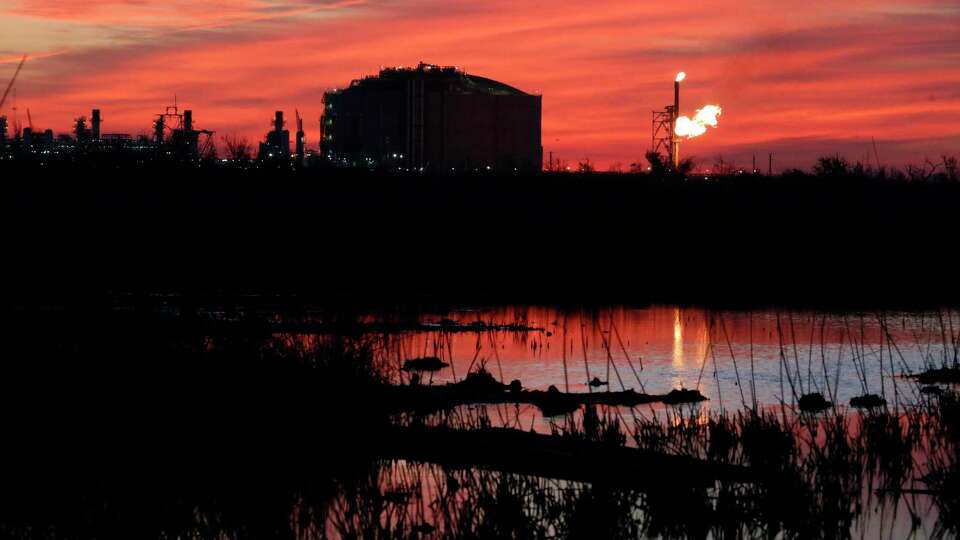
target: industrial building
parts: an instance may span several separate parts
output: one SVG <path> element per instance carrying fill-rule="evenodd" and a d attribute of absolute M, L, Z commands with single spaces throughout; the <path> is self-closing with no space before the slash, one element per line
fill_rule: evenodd
<path fill-rule="evenodd" d="M 181 113 L 177 105 L 167 106 L 164 113 L 156 115 L 154 123 L 154 141 L 158 148 L 164 149 L 168 153 L 183 159 L 195 159 L 202 155 L 209 154 L 213 146 L 213 137 L 215 132 L 208 130 L 197 130 L 194 126 L 192 110 L 185 110 Z M 99 123 L 99 110 L 95 112 Z M 201 136 L 205 137 L 201 143 Z"/>
<path fill-rule="evenodd" d="M 46 157 L 68 156 L 77 157 L 87 154 L 112 151 L 131 151 L 163 158 L 193 161 L 214 156 L 216 152 L 213 138 L 215 131 L 195 129 L 192 109 L 181 111 L 176 103 L 154 117 L 152 137 L 140 136 L 135 140 L 131 135 L 123 133 L 101 133 L 103 120 L 100 109 L 93 109 L 89 128 L 86 115 L 74 119 L 73 136 L 64 133 L 56 136 L 51 129 L 42 130 L 35 126 L 28 107 L 27 111 L 28 126 L 21 126 L 14 107 L 14 116 L 12 126 L 5 115 L 0 114 L 0 159 L 11 157 L 41 156 Z M 12 89 L 16 97 L 14 85 L 28 56 L 24 55 L 0 98 L 0 113 Z M 11 126 L 13 133 L 7 132 Z"/>
<path fill-rule="evenodd" d="M 266 134 L 265 141 L 260 143 L 258 158 L 262 160 L 270 158 L 288 158 L 290 155 L 290 130 L 284 129 L 285 123 L 282 111 L 276 111 L 273 124 L 274 128 Z"/>
<path fill-rule="evenodd" d="M 377 75 L 353 81 L 348 88 L 327 92 L 324 97 L 324 114 L 321 119 L 321 152 L 329 160 L 340 165 L 432 172 L 485 171 L 540 171 L 542 167 L 541 121 L 542 99 L 497 81 L 469 74 L 453 67 L 443 67 L 421 63 L 415 68 L 385 68 Z"/>
<path fill-rule="evenodd" d="M 64 157 L 76 158 L 101 153 L 134 152 L 143 157 L 195 161 L 215 155 L 213 131 L 196 129 L 192 110 L 180 111 L 176 105 L 166 108 L 164 113 L 155 115 L 152 136 L 140 135 L 136 137 L 127 133 L 102 133 L 103 120 L 100 109 L 93 109 L 89 124 L 86 115 L 74 119 L 72 134 L 63 133 L 55 135 L 53 130 L 35 127 L 31 118 L 28 126 L 21 127 L 15 120 L 12 136 L 8 132 L 7 118 L 0 115 L 0 159 L 13 155 L 21 157 L 32 156 L 51 158 Z"/>

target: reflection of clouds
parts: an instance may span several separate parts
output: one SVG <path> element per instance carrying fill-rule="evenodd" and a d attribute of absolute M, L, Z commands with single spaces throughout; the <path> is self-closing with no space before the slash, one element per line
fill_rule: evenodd
<path fill-rule="evenodd" d="M 703 368 L 699 389 L 712 400 L 703 405 L 709 409 L 720 406 L 720 396 L 738 401 L 740 390 L 732 361 L 735 356 L 746 400 L 750 400 L 754 384 L 760 405 L 780 402 L 780 346 L 773 312 L 713 312 L 697 308 L 654 306 L 643 308 L 617 308 L 578 313 L 541 307 L 485 309 L 478 313 L 454 314 L 450 317 L 465 323 L 478 319 L 505 324 L 520 320 L 553 332 L 553 336 L 533 333 L 522 338 L 511 332 L 482 333 L 479 337 L 471 332 L 443 335 L 439 332 L 414 332 L 393 335 L 379 352 L 390 357 L 386 365 L 399 366 L 402 359 L 434 354 L 453 359 L 459 378 L 464 376 L 470 363 L 475 368 L 483 363 L 499 379 L 501 367 L 505 383 L 518 378 L 525 388 L 546 390 L 552 384 L 563 390 L 568 379 L 571 391 L 586 392 L 585 355 L 592 375 L 607 379 L 607 353 L 603 341 L 608 338 L 616 373 L 611 368 L 608 380 L 619 390 L 618 372 L 626 386 L 639 390 L 638 377 L 649 393 L 662 393 L 682 385 L 693 390 Z M 803 375 L 807 377 L 807 359 L 811 357 L 811 376 L 822 389 L 828 379 L 832 388 L 838 386 L 840 401 L 861 393 L 857 371 L 852 362 L 851 340 L 857 340 L 866 361 L 870 388 L 879 390 L 881 382 L 876 353 L 880 350 L 881 334 L 874 317 L 866 316 L 862 336 L 859 323 L 846 325 L 842 316 L 813 317 L 808 313 L 793 313 L 796 339 L 791 338 L 790 324 L 786 324 L 784 341 L 789 350 L 791 372 L 796 371 L 793 349 L 795 341 Z M 890 330 L 908 369 L 916 369 L 927 360 L 941 362 L 947 354 L 952 361 L 952 346 L 942 344 L 941 324 L 935 315 L 906 314 L 890 321 Z M 451 369 L 434 374 L 434 385 L 454 381 Z M 885 371 L 890 372 L 887 344 L 883 342 Z M 951 320 L 945 315 L 943 324 L 949 341 Z M 820 327 L 824 329 L 823 359 L 821 364 Z M 897 372 L 901 371 L 900 356 L 894 351 Z M 524 427 L 529 428 L 530 416 L 524 416 Z M 714 377 L 714 354 L 719 383 Z M 564 317 L 571 320 L 564 332 Z M 632 367 L 627 364 L 626 355 L 632 359 Z"/>

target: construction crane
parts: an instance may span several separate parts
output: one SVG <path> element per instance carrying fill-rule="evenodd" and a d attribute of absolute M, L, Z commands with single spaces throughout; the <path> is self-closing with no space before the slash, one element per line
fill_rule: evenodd
<path fill-rule="evenodd" d="M 27 55 L 24 55 L 15 71 L 13 76 L 8 84 L 0 101 L 0 110 L 2 110 L 4 104 L 24 64 L 27 58 Z"/>
<path fill-rule="evenodd" d="M 32 118 L 29 107 L 26 110 L 27 114 L 29 127 L 31 131 L 32 132 L 36 131 L 35 130 L 32 120 Z"/>
<path fill-rule="evenodd" d="M 205 137 L 200 144 L 198 152 L 200 157 L 215 157 L 216 150 L 214 140 L 215 131 L 209 130 L 195 130 L 196 135 L 205 135 Z"/>

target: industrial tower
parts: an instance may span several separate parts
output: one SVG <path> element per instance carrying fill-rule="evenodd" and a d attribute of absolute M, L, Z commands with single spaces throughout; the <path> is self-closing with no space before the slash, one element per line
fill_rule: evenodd
<path fill-rule="evenodd" d="M 680 161 L 680 138 L 676 133 L 676 128 L 680 107 L 680 84 L 687 75 L 683 72 L 679 72 L 676 77 L 674 83 L 674 104 L 666 106 L 663 110 L 652 111 L 652 145 L 651 150 L 655 153 L 662 153 L 668 157 L 673 169 L 678 170 Z"/>

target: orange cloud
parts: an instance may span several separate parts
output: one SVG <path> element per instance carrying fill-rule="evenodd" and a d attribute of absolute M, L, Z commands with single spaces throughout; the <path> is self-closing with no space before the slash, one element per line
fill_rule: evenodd
<path fill-rule="evenodd" d="M 56 21 L 67 21 L 81 24 L 181 28 L 190 29 L 212 25 L 221 26 L 298 15 L 310 12 L 356 4 L 356 1 L 264 0 L 205 0 L 201 2 L 190 0 L 62 0 L 55 2 L 43 0 L 21 0 L 21 2 L 6 10 L 6 15 Z"/>
<path fill-rule="evenodd" d="M 9 8 L 0 22 L 0 58 L 13 57 L 23 44 L 5 42 L 3 27 L 27 20 L 55 29 L 68 20 L 71 27 L 115 33 L 108 40 L 57 43 L 71 52 L 32 61 L 18 85 L 20 100 L 30 105 L 35 120 L 67 132 L 70 120 L 96 106 L 104 110 L 107 130 L 133 132 L 148 131 L 150 118 L 177 95 L 205 128 L 261 139 L 274 109 L 299 109 L 307 115 L 308 141 L 317 141 L 322 92 L 373 72 L 383 65 L 410 65 L 423 61 L 455 65 L 544 96 L 544 150 L 570 162 L 588 157 L 599 164 L 636 162 L 650 145 L 650 111 L 671 101 L 673 74 L 682 69 L 690 75 L 683 85 L 684 113 L 704 103 L 721 103 L 725 112 L 720 127 L 682 149 L 710 164 L 718 154 L 745 165 L 754 154 L 776 153 L 778 166 L 806 166 L 825 149 L 859 158 L 865 145 L 877 139 L 884 163 L 897 164 L 960 150 L 960 49 L 957 45 L 960 11 L 950 2 L 901 1 L 894 3 L 818 0 L 799 13 L 785 0 L 735 2 L 676 2 L 668 6 L 609 0 L 590 5 L 562 0 L 545 7 L 503 0 L 450 3 L 437 0 L 329 2 L 303 0 L 179 1 L 42 2 L 30 0 Z"/>

